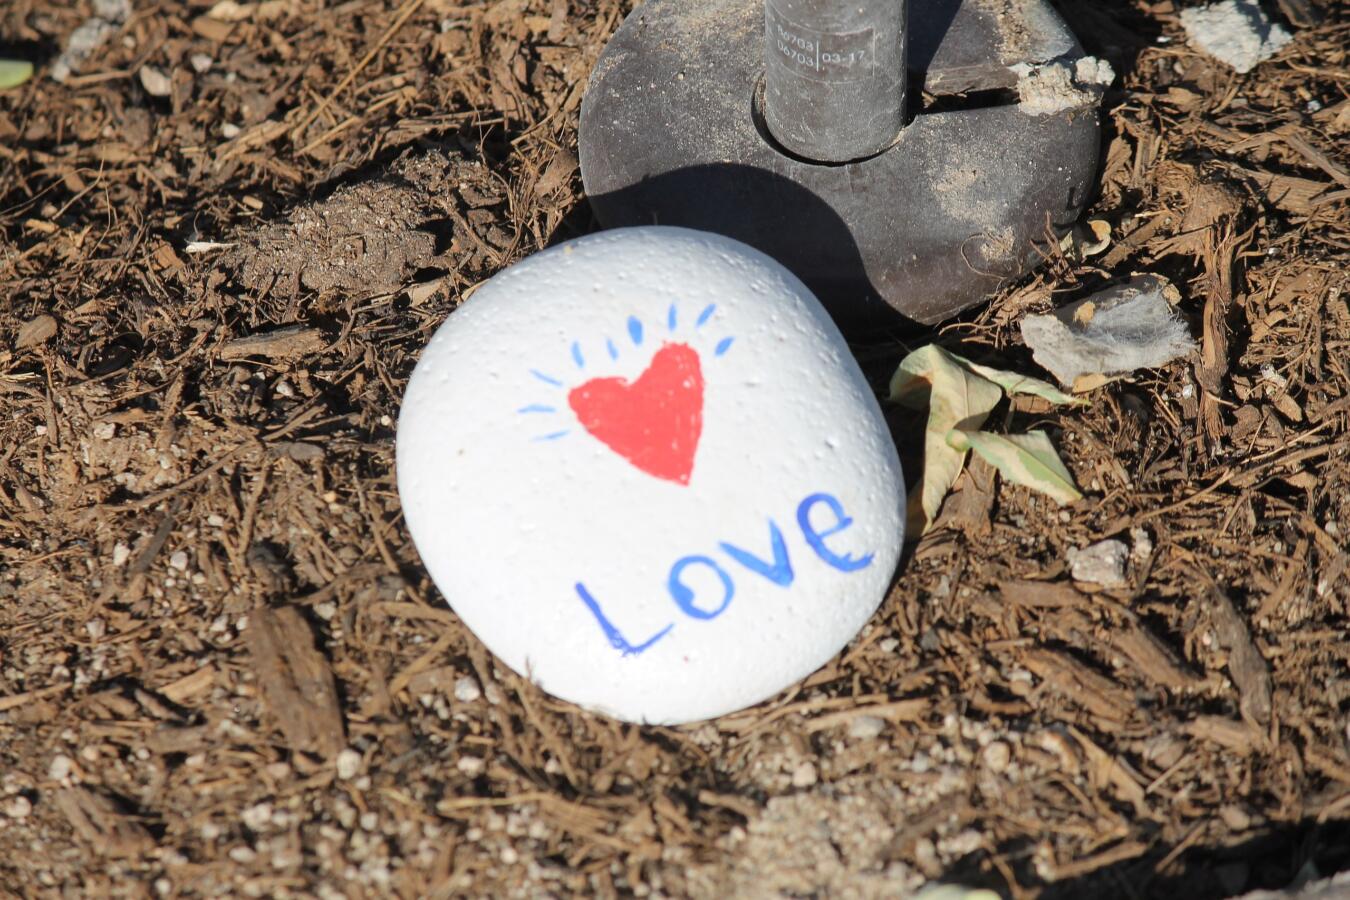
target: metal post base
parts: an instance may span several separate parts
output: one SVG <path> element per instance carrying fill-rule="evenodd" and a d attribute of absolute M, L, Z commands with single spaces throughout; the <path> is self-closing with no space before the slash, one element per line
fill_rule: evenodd
<path fill-rule="evenodd" d="M 764 0 L 646 0 L 621 26 L 595 67 L 581 110 L 580 160 L 584 184 L 599 220 L 607 227 L 653 224 L 678 225 L 721 233 L 754 246 L 785 264 L 815 291 L 842 325 L 856 331 L 912 321 L 931 325 L 982 301 L 1002 284 L 1029 271 L 1041 258 L 1034 245 L 1071 227 L 1089 196 L 1098 163 L 1100 84 L 1076 77 L 1096 70 L 1046 0 L 930 0 L 912 8 L 910 30 L 911 107 L 919 106 L 920 89 L 929 98 L 890 148 L 867 159 L 830 165 L 794 157 L 773 140 L 761 115 L 764 44 Z"/>

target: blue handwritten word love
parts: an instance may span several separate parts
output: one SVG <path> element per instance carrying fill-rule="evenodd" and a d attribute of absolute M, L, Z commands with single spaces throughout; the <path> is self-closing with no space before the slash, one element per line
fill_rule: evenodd
<path fill-rule="evenodd" d="M 686 555 L 675 561 L 671 568 L 667 582 L 667 590 L 679 610 L 690 619 L 708 621 L 716 618 L 727 610 L 735 595 L 735 584 L 730 574 L 710 555 Z M 827 546 L 826 539 L 847 529 L 854 522 L 846 514 L 839 500 L 829 493 L 812 493 L 797 506 L 796 519 L 806 544 L 824 563 L 841 572 L 850 573 L 866 568 L 873 562 L 874 554 L 855 557 L 847 553 L 837 553 Z M 737 564 L 781 587 L 788 588 L 795 577 L 784 536 L 778 526 L 771 518 L 768 523 L 772 561 L 767 561 L 746 550 L 726 542 L 719 542 L 720 549 Z M 627 640 L 583 583 L 574 585 L 577 593 L 594 617 L 611 645 L 625 656 L 641 654 L 666 636 L 674 628 L 674 621 L 646 640 L 636 645 Z M 696 567 L 703 567 L 715 574 L 721 582 L 722 596 L 715 606 L 700 605 L 693 590 L 685 582 L 685 572 Z M 833 517 L 833 523 L 821 531 L 811 520 L 812 509 L 823 505 Z"/>

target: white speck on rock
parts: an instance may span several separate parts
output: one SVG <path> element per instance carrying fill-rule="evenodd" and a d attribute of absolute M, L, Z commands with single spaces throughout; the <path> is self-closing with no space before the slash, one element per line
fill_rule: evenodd
<path fill-rule="evenodd" d="M 1029 115 L 1036 116 L 1052 115 L 1068 110 L 1096 104 L 1106 89 L 1115 79 L 1114 71 L 1108 62 L 1094 57 L 1084 57 L 1074 61 L 1056 60 L 1042 64 L 1019 63 L 1009 68 L 1018 78 L 1019 111 Z"/>
<path fill-rule="evenodd" d="M 1109 539 L 1088 546 L 1082 549 L 1070 549 L 1067 554 L 1067 558 L 1072 576 L 1075 581 L 1100 585 L 1104 587 L 1119 587 L 1126 584 L 1125 566 L 1129 556 L 1129 549 L 1122 541 Z"/>
<path fill-rule="evenodd" d="M 1270 21 L 1255 0 L 1224 0 L 1206 6 L 1182 10 L 1180 17 L 1190 43 L 1198 49 L 1231 67 L 1238 73 L 1247 73 L 1291 42 L 1292 37 L 1283 27 Z"/>

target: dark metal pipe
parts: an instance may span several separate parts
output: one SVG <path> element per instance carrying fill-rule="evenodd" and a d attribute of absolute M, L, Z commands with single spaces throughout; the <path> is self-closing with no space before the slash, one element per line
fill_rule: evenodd
<path fill-rule="evenodd" d="M 867 157 L 883 151 L 896 140 L 904 124 L 906 80 L 907 0 L 765 0 L 766 65 L 763 113 L 769 132 L 790 152 L 820 162 L 844 162 Z"/>

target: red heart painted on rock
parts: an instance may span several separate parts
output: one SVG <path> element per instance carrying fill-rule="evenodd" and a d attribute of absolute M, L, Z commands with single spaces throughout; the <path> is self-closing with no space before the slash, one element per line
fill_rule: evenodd
<path fill-rule="evenodd" d="M 592 435 L 641 470 L 655 477 L 688 485 L 702 429 L 703 381 L 699 355 L 689 345 L 667 343 L 654 355 L 646 371 L 633 382 L 617 377 L 591 379 L 570 391 L 568 400 L 581 425 Z"/>

